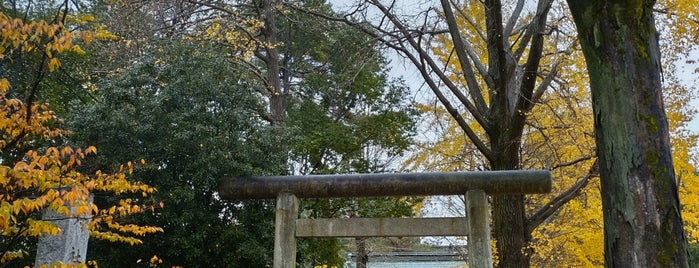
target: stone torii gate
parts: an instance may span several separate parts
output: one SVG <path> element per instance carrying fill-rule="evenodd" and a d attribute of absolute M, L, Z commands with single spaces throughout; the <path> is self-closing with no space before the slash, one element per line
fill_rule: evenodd
<path fill-rule="evenodd" d="M 274 257 L 273 268 L 296 268 L 296 237 L 394 237 L 468 235 L 469 267 L 492 267 L 492 254 L 490 242 L 489 207 L 486 194 L 522 194 L 549 193 L 553 184 L 549 170 L 513 170 L 511 171 L 492 171 L 416 173 L 362 174 L 332 175 L 276 176 L 223 178 L 219 183 L 219 192 L 222 199 L 229 200 L 254 199 L 277 199 L 276 207 Z M 298 219 L 298 198 L 372 197 L 385 196 L 427 196 L 430 195 L 465 195 L 467 218 L 358 218 Z"/>

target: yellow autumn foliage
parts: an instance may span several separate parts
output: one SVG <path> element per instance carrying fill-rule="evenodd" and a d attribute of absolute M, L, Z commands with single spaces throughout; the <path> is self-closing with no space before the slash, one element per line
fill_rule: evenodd
<path fill-rule="evenodd" d="M 253 56 L 255 50 L 259 47 L 273 47 L 278 44 L 270 44 L 252 37 L 257 35 L 264 25 L 261 20 L 254 18 L 248 18 L 236 11 L 232 11 L 229 17 L 217 17 L 212 19 L 205 27 L 200 34 L 200 38 L 214 42 L 222 43 L 228 45 L 234 53 L 234 57 L 244 61 L 249 61 Z"/>
<path fill-rule="evenodd" d="M 549 72 L 555 65 L 566 66 L 558 70 L 555 81 L 542 97 L 540 103 L 530 112 L 521 150 L 522 168 L 546 168 L 552 171 L 554 182 L 552 195 L 528 195 L 527 211 L 531 215 L 558 194 L 564 191 L 589 174 L 595 158 L 592 108 L 589 93 L 586 65 L 573 34 L 560 34 L 566 30 L 574 29 L 569 19 L 563 16 L 554 18 L 558 28 L 549 35 L 540 67 L 542 74 Z M 603 221 L 599 181 L 593 176 L 579 195 L 560 208 L 556 213 L 532 231 L 531 264 L 536 267 L 598 267 L 603 265 L 604 259 Z M 683 217 L 690 243 L 699 242 L 699 177 L 697 153 L 697 135 L 686 130 L 686 123 L 692 118 L 693 112 L 687 105 L 693 94 L 692 90 L 672 82 L 675 69 L 666 63 L 666 77 L 665 100 L 673 146 L 673 159 L 678 180 Z M 481 170 L 486 168 L 486 161 L 469 141 L 457 124 L 445 110 L 435 102 L 419 104 L 418 108 L 426 114 L 428 132 L 436 135 L 435 139 L 418 144 L 418 152 L 406 160 L 404 167 L 411 170 L 453 171 L 458 170 Z M 667 52 L 682 52 L 682 45 L 697 42 L 695 33 L 699 30 L 696 1 L 660 1 L 659 5 L 664 13 L 673 45 Z M 484 20 L 482 6 L 473 1 L 464 1 L 463 9 L 472 19 L 457 18 L 462 26 L 462 34 L 483 64 L 488 60 L 480 24 Z M 433 47 L 433 52 L 445 65 L 455 83 L 466 85 L 454 52 L 451 40 L 441 35 L 437 40 L 443 45 Z M 565 13 L 565 6 L 554 6 L 553 17 Z M 480 88 L 486 88 L 482 78 L 478 76 Z M 513 36 L 510 42 L 517 43 L 519 36 Z M 476 122 L 470 122 L 471 126 L 478 130 Z M 461 114 L 465 118 L 469 119 L 469 114 Z M 484 99 L 488 97 L 487 92 L 483 92 Z M 686 23 L 694 18 L 694 23 Z"/>
<path fill-rule="evenodd" d="M 33 237 L 49 234 L 54 235 L 62 232 L 53 222 L 41 219 L 41 212 L 46 208 L 69 217 L 82 217 L 92 215 L 88 225 L 90 233 L 93 237 L 133 244 L 141 243 L 137 236 L 162 231 L 159 227 L 128 224 L 123 221 L 125 216 L 154 208 L 143 204 L 132 196 L 145 197 L 154 192 L 153 187 L 126 179 L 135 167 L 130 161 L 114 173 L 93 172 L 85 173 L 79 171 L 82 161 L 97 152 L 96 147 L 76 148 L 65 146 L 33 149 L 39 141 L 56 140 L 71 133 L 55 126 L 61 122 L 45 103 L 25 103 L 21 100 L 9 97 L 12 86 L 6 77 L 0 77 L 0 151 L 9 157 L 0 158 L 0 234 L 8 239 L 15 237 Z M 0 13 L 0 59 L 4 58 L 6 53 L 21 49 L 26 53 L 42 53 L 48 57 L 47 68 L 52 71 L 60 67 L 59 53 L 75 49 L 74 36 L 60 24 L 52 24 L 42 21 L 25 21 Z M 119 199 L 118 203 L 108 208 L 100 208 L 89 200 L 92 192 L 111 193 Z M 23 250 L 9 248 L 0 257 L 0 264 L 28 255 Z M 86 264 L 58 264 L 50 267 L 87 267 Z M 16 151 L 21 155 L 11 155 Z"/>
<path fill-rule="evenodd" d="M 687 123 L 694 118 L 697 109 L 691 107 L 689 102 L 699 94 L 696 82 L 699 69 L 692 73 L 695 82 L 692 86 L 683 84 L 680 77 L 681 68 L 675 63 L 696 62 L 696 58 L 692 58 L 690 52 L 699 48 L 699 39 L 696 34 L 699 30 L 699 2 L 691 0 L 660 0 L 656 5 L 657 14 L 656 19 L 661 36 L 661 46 L 663 57 L 667 60 L 663 65 L 665 107 L 670 126 L 673 153 L 673 162 L 679 187 L 680 202 L 685 229 L 689 243 L 699 243 L 699 159 L 697 143 L 698 137 L 697 133 L 687 130 Z"/>
<path fill-rule="evenodd" d="M 129 163 L 121 167 L 118 172 L 110 174 L 98 171 L 91 174 L 82 173 L 77 171 L 83 160 L 90 155 L 96 153 L 96 147 L 80 148 L 72 148 L 66 147 L 50 147 L 41 151 L 29 150 L 22 159 L 12 163 L 4 160 L 0 165 L 0 231 L 3 236 L 37 236 L 45 234 L 56 234 L 61 231 L 50 221 L 42 221 L 37 213 L 47 208 L 70 217 L 85 215 L 93 215 L 89 224 L 90 234 L 94 237 L 133 244 L 141 243 L 137 237 L 150 233 L 161 231 L 159 227 L 124 224 L 118 221 L 131 214 L 142 212 L 153 208 L 140 204 L 137 199 L 121 198 L 118 203 L 108 208 L 100 208 L 89 201 L 90 192 L 110 192 L 115 195 L 137 193 L 144 197 L 154 192 L 154 188 L 144 184 L 128 180 L 126 176 L 133 171 L 133 164 Z M 41 119 L 25 121 L 15 115 L 25 115 L 27 108 L 20 100 L 0 98 L 0 102 L 7 105 L 0 105 L 0 118 L 16 118 L 20 121 L 0 120 L 0 132 L 4 134 L 0 142 L 0 150 L 6 150 L 8 144 L 25 144 L 36 138 L 52 139 L 69 133 L 60 129 L 52 129 L 46 125 L 56 119 L 50 111 L 39 109 L 37 104 L 32 107 L 35 117 Z M 1 258 L 0 262 L 5 262 L 18 255 L 14 252 L 8 252 Z M 0 95 L 5 96 L 3 91 Z"/>

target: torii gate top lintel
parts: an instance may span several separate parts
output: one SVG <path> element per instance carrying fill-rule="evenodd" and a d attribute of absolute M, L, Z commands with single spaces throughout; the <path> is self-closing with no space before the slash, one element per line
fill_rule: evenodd
<path fill-rule="evenodd" d="M 224 200 L 247 199 L 274 199 L 282 192 L 291 193 L 300 198 L 368 197 L 393 196 L 461 195 L 472 189 L 481 189 L 487 194 L 521 194 L 546 193 L 551 191 L 552 184 L 551 175 L 548 170 L 503 170 L 501 171 L 441 172 L 413 173 L 352 174 L 330 175 L 272 176 L 250 177 L 231 177 L 223 179 L 219 182 L 219 194 Z"/>

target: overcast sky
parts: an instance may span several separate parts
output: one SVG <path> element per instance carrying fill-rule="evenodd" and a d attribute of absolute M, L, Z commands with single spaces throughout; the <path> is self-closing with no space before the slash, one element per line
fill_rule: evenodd
<path fill-rule="evenodd" d="M 391 61 L 391 75 L 395 77 L 401 77 L 407 82 L 412 91 L 416 94 L 416 98 L 425 98 L 426 100 L 433 99 L 430 91 L 426 88 L 420 75 L 410 62 L 400 59 L 396 53 L 392 53 L 388 56 Z M 680 60 L 677 70 L 679 73 L 678 75 L 688 88 L 692 89 L 697 97 L 699 97 L 699 73 L 695 72 L 699 69 L 699 50 L 695 50 L 690 55 L 690 59 L 694 60 L 695 64 L 687 64 L 685 59 Z M 337 10 L 345 10 L 355 1 L 341 0 L 329 0 L 328 2 Z M 699 133 L 699 114 L 688 125 L 688 129 L 695 133 Z M 422 0 L 417 1 L 406 1 L 414 6 L 418 6 L 429 5 L 430 1 Z M 699 110 L 699 99 L 695 98 L 690 102 L 690 106 L 695 110 Z"/>
<path fill-rule="evenodd" d="M 679 76 L 688 87 L 693 89 L 695 93 L 695 97 L 699 97 L 699 73 L 695 72 L 699 70 L 699 50 L 695 50 L 690 54 L 690 58 L 696 62 L 692 64 L 687 64 L 686 59 L 678 64 L 679 68 L 678 67 Z M 691 131 L 695 133 L 699 133 L 699 119 L 696 115 L 694 119 L 689 123 L 688 127 Z M 699 99 L 695 98 L 690 104 L 695 110 L 699 108 Z"/>

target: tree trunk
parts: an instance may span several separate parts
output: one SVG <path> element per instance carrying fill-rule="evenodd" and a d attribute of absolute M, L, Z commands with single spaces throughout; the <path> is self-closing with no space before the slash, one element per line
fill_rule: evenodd
<path fill-rule="evenodd" d="M 365 237 L 357 237 L 356 239 L 355 237 L 355 242 L 357 251 L 356 260 L 356 268 L 365 268 L 367 267 L 368 257 L 368 251 L 366 247 L 367 242 L 367 238 Z"/>
<path fill-rule="evenodd" d="M 649 0 L 640 1 L 568 0 L 578 31 L 579 36 L 588 67 L 590 78 L 601 183 L 605 242 L 605 261 L 607 267 L 688 267 L 686 241 L 682 226 L 677 188 L 671 155 L 667 121 L 662 100 L 660 54 L 652 10 L 655 1 Z"/>
<path fill-rule="evenodd" d="M 493 82 L 491 90 L 487 132 L 493 157 L 489 159 L 492 170 L 516 170 L 521 168 L 520 161 L 520 152 L 524 123 L 526 119 L 526 110 L 530 109 L 530 104 L 534 83 L 524 85 L 518 76 L 516 70 L 521 68 L 513 59 L 512 53 L 504 39 L 502 4 L 500 0 L 485 0 L 484 4 L 486 9 L 486 19 L 489 75 Z M 524 205 L 524 195 L 496 195 L 492 196 L 493 206 L 493 236 L 496 241 L 496 249 L 497 267 L 530 267 L 529 243 L 531 235 L 526 231 L 526 217 Z M 536 70 L 541 56 L 541 46 L 543 42 L 539 35 L 538 31 L 531 47 L 532 58 L 528 59 L 534 67 L 526 66 Z M 547 11 L 541 14 L 545 18 Z"/>
<path fill-rule="evenodd" d="M 523 195 L 493 195 L 493 232 L 496 243 L 498 267 L 529 267 L 530 256 L 526 254 L 529 242 L 529 235 L 524 232 L 524 199 Z"/>
<path fill-rule="evenodd" d="M 530 267 L 530 249 L 529 244 L 531 235 L 525 231 L 526 221 L 526 216 L 524 207 L 524 195 L 492 195 L 493 231 L 493 237 L 496 241 L 496 251 L 497 267 Z M 519 169 L 519 157 L 518 150 L 521 144 L 521 135 L 521 131 L 510 132 L 503 128 L 504 131 L 491 135 L 491 141 L 496 141 L 491 145 L 496 156 L 491 163 L 492 170 L 514 170 Z"/>
<path fill-rule="evenodd" d="M 277 27 L 275 11 L 275 3 L 271 0 L 263 0 L 258 2 L 261 12 L 261 19 L 264 23 L 264 27 L 260 30 L 266 43 L 261 49 L 265 54 L 259 57 L 264 61 L 267 68 L 266 75 L 266 84 L 269 97 L 269 118 L 271 123 L 281 128 L 285 119 L 286 103 L 286 95 L 281 86 L 280 69 L 280 56 L 277 47 L 279 30 Z"/>

